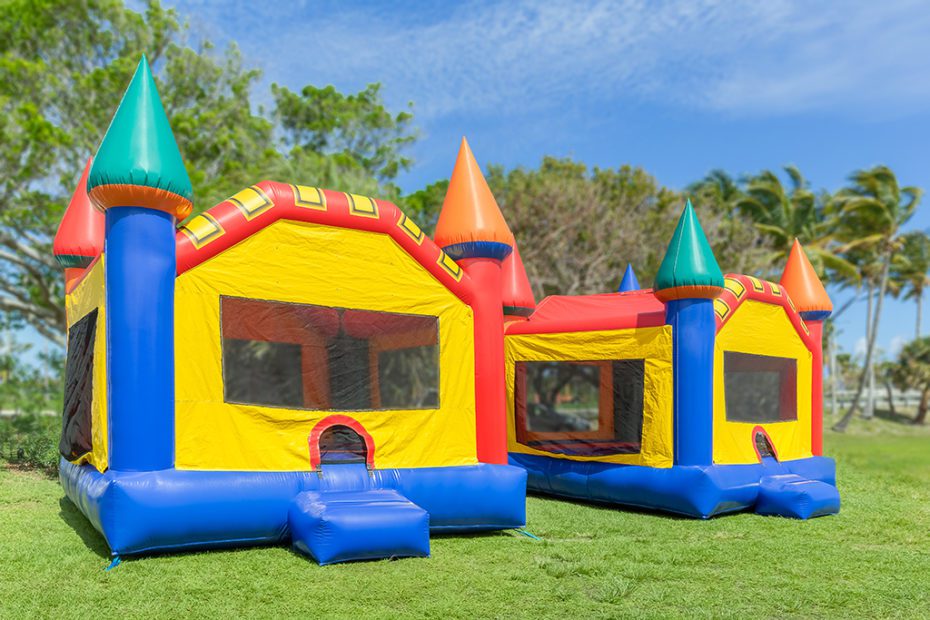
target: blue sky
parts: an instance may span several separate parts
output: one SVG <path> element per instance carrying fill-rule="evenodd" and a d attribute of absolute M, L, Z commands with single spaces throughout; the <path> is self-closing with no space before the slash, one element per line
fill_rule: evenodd
<path fill-rule="evenodd" d="M 403 3 L 367 2 L 223 2 L 212 0 L 167 1 L 189 20 L 194 32 L 222 44 L 234 38 L 249 65 L 263 69 L 265 83 L 277 82 L 295 89 L 309 83 L 354 91 L 371 82 L 382 82 L 387 103 L 396 110 L 412 100 L 421 138 L 411 152 L 416 165 L 399 180 L 407 192 L 450 174 L 460 136 L 466 135 L 481 163 L 536 166 L 544 154 L 573 157 L 595 166 L 641 165 L 668 186 L 680 188 L 718 167 L 739 174 L 796 163 L 816 188 L 838 189 L 851 171 L 878 163 L 890 164 L 902 182 L 930 189 L 930 10 L 924 1 L 890 0 L 857 2 L 696 0 L 685 2 L 631 1 Z M 891 302 L 880 333 L 880 345 L 888 351 L 913 335 L 914 305 Z M 864 304 L 858 304 L 837 322 L 845 348 L 854 349 L 863 332 Z M 930 198 L 912 226 L 930 228 Z"/>

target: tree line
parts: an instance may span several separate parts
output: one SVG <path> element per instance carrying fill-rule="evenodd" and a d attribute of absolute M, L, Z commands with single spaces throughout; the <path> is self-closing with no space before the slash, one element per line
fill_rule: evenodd
<path fill-rule="evenodd" d="M 395 180 L 413 164 L 406 150 L 418 138 L 411 105 L 396 111 L 385 106 L 378 83 L 353 94 L 309 84 L 296 91 L 275 83 L 259 94 L 261 72 L 248 66 L 234 43 L 218 50 L 209 40 L 194 37 L 180 14 L 151 0 L 137 13 L 119 0 L 12 0 L 0 5 L 0 156 L 0 329 L 31 327 L 60 348 L 64 332 L 62 277 L 50 251 L 53 235 L 87 156 L 93 153 L 141 53 L 148 56 L 193 184 L 195 208 L 203 210 L 259 179 L 287 179 L 382 197 L 396 202 L 428 231 L 434 223 L 448 182 L 444 179 L 404 196 Z M 544 157 L 537 168 L 489 166 L 487 178 L 514 232 L 537 296 L 614 291 L 627 262 L 632 263 L 646 286 L 657 269 L 685 196 L 691 197 L 722 268 L 777 280 L 794 239 L 798 238 L 831 291 L 850 290 L 849 302 L 835 310 L 834 319 L 853 303 L 866 301 L 866 352 L 856 382 L 857 398 L 838 426 L 843 429 L 858 408 L 872 416 L 877 334 L 888 295 L 915 300 L 915 339 L 919 341 L 922 296 L 930 267 L 930 240 L 924 232 L 905 229 L 920 204 L 921 190 L 900 184 L 893 171 L 884 166 L 852 172 L 847 185 L 835 193 L 814 189 L 795 166 L 737 177 L 719 169 L 680 191 L 665 187 L 639 167 L 592 168 L 576 160 Z M 832 325 L 827 324 L 827 354 L 834 383 L 838 374 Z"/>

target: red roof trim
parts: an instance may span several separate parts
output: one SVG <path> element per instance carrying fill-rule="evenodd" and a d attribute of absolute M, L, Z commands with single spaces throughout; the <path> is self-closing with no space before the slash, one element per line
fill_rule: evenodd
<path fill-rule="evenodd" d="M 723 292 L 714 302 L 716 323 L 718 333 L 744 302 L 749 299 L 782 307 L 792 325 L 807 348 L 813 352 L 816 346 L 805 323 L 798 313 L 784 288 L 778 284 L 750 276 L 738 274 L 726 274 L 725 279 L 725 287 Z"/>
<path fill-rule="evenodd" d="M 508 324 L 506 331 L 507 335 L 615 330 L 661 326 L 665 324 L 665 305 L 655 297 L 651 289 L 630 292 L 572 296 L 551 296 L 543 299 L 529 319 Z"/>
<path fill-rule="evenodd" d="M 469 304 L 473 297 L 471 281 L 461 268 L 457 278 L 440 264 L 444 257 L 441 249 L 424 234 L 418 242 L 411 232 L 420 229 L 403 215 L 399 208 L 389 202 L 332 191 L 267 181 L 245 189 L 193 219 L 178 230 L 176 238 L 177 248 L 177 274 L 180 275 L 224 251 L 279 220 L 291 220 L 386 234 L 440 282 L 464 302 Z M 251 205 L 249 200 L 262 201 L 262 204 Z M 271 202 L 271 207 L 264 203 L 265 198 Z"/>

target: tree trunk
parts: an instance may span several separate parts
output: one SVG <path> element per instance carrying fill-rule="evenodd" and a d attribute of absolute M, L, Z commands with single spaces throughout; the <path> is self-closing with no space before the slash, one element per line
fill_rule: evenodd
<path fill-rule="evenodd" d="M 917 291 L 916 298 L 916 318 L 915 335 L 915 339 L 919 339 L 921 336 L 922 310 L 922 289 Z"/>
<path fill-rule="evenodd" d="M 928 401 L 930 401 L 930 385 L 924 386 L 921 397 L 916 416 L 913 422 L 916 425 L 923 425 L 926 420 L 928 408 Z"/>
<path fill-rule="evenodd" d="M 868 419 L 872 418 L 874 414 L 874 405 L 875 383 L 874 366 L 870 356 L 867 356 L 864 366 L 868 376 L 868 391 L 866 395 L 865 404 L 863 411 L 863 418 Z M 868 300 L 867 319 L 866 338 L 868 344 L 872 339 L 872 323 L 874 319 L 874 285 L 870 280 L 868 290 L 869 298 Z"/>
<path fill-rule="evenodd" d="M 886 390 L 886 394 L 889 412 L 893 418 L 896 414 L 893 398 L 893 389 L 891 383 L 885 380 L 883 383 Z"/>
<path fill-rule="evenodd" d="M 843 417 L 832 429 L 837 432 L 844 432 L 858 407 L 865 385 L 869 368 L 871 364 L 879 323 L 882 303 L 887 290 L 888 278 L 891 260 L 891 254 L 890 250 L 885 253 L 883 262 L 878 296 L 873 319 L 869 332 L 864 367 L 859 379 L 856 392 L 852 402 Z"/>

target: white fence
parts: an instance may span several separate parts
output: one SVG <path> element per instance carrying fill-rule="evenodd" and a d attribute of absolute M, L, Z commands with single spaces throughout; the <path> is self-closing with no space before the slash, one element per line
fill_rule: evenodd
<path fill-rule="evenodd" d="M 920 401 L 921 393 L 916 390 L 898 391 L 900 390 L 892 390 L 891 394 L 892 398 L 892 402 L 895 408 L 916 408 Z M 836 397 L 837 404 L 841 407 L 846 407 L 851 403 L 855 395 L 855 390 L 837 390 Z M 884 408 L 888 407 L 888 393 L 886 389 L 882 388 L 876 388 L 873 392 L 873 400 L 876 406 Z M 831 399 L 830 391 L 825 391 L 824 399 L 826 405 L 830 405 Z M 864 389 L 860 401 L 860 407 L 867 399 L 868 389 Z"/>

